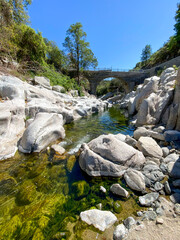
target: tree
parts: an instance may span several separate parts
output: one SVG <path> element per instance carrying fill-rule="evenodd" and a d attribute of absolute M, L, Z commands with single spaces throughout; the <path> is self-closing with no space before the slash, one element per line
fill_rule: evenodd
<path fill-rule="evenodd" d="M 47 63 L 49 64 L 53 64 L 56 69 L 58 70 L 62 70 L 63 66 L 64 68 L 66 64 L 66 59 L 65 55 L 63 51 L 59 49 L 55 42 L 51 41 L 47 40 L 49 39 L 44 39 L 44 41 L 47 47 L 47 52 L 46 57 L 47 55 Z"/>
<path fill-rule="evenodd" d="M 98 64 L 97 59 L 92 51 L 89 47 L 89 42 L 86 42 L 86 38 L 87 34 L 83 31 L 81 22 L 77 22 L 76 24 L 72 24 L 68 30 L 67 31 L 65 41 L 63 45 L 68 53 L 67 57 L 68 56 L 70 66 L 76 70 L 78 79 L 78 84 L 80 84 L 80 70 L 82 69 L 86 69 L 92 66 L 92 67 L 96 68 Z"/>
<path fill-rule="evenodd" d="M 142 51 L 141 60 L 142 62 L 146 62 L 151 56 L 152 52 L 151 46 L 150 45 L 146 45 L 144 49 Z"/>
<path fill-rule="evenodd" d="M 15 22 L 19 24 L 19 23 L 23 23 L 27 22 L 28 18 L 26 11 L 28 5 L 31 4 L 32 0 L 0 0 L 0 15 L 1 27 L 3 24 L 7 24 L 8 25 L 14 21 Z"/>
<path fill-rule="evenodd" d="M 176 23 L 174 26 L 174 29 L 176 33 L 176 39 L 179 45 L 180 43 L 180 3 L 178 3 L 177 6 L 178 9 L 177 9 L 175 17 Z"/>

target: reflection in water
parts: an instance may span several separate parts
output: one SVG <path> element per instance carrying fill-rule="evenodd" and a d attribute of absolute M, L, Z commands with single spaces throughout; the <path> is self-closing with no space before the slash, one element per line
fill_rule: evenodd
<path fill-rule="evenodd" d="M 66 137 L 65 140 L 60 144 L 64 147 L 71 153 L 72 153 L 78 150 L 82 143 L 86 143 L 102 134 L 106 134 L 111 133 L 115 134 L 120 133 L 131 135 L 133 134 L 133 128 L 129 126 L 128 125 L 128 121 L 120 111 L 117 107 L 112 107 L 107 111 L 100 114 L 95 114 L 91 116 L 86 117 L 88 118 L 81 119 L 65 126 L 66 133 Z"/>

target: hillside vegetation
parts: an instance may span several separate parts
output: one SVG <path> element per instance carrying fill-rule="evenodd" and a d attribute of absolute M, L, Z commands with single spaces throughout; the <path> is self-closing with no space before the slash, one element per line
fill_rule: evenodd
<path fill-rule="evenodd" d="M 13 68 L 18 63 L 17 73 L 14 70 L 14 75 L 21 77 L 26 76 L 25 78 L 37 75 L 48 77 L 51 81 L 51 85 L 62 85 L 66 90 L 77 89 L 81 93 L 83 82 L 80 82 L 80 74 L 84 67 L 97 66 L 97 60 L 89 47 L 89 43 L 85 41 L 86 33 L 83 32 L 81 23 L 78 23 L 71 25 L 67 32 L 67 36 L 65 40 L 66 53 L 59 49 L 56 43 L 43 37 L 41 32 L 37 32 L 29 26 L 28 16 L 26 11 L 28 6 L 33 1 L 29 0 L 0 0 L 0 64 L 1 66 L 5 65 Z M 68 77 L 68 68 L 72 68 L 77 70 L 77 75 L 73 76 L 77 79 Z M 79 51 L 77 55 L 76 50 L 74 46 L 78 46 Z M 73 36 L 75 32 L 77 36 Z M 77 41 L 73 41 L 75 37 Z"/>

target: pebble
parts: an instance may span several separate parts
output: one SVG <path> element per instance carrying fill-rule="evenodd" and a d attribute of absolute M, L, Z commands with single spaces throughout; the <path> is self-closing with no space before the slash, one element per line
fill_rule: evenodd
<path fill-rule="evenodd" d="M 100 191 L 103 191 L 101 192 L 106 193 L 106 189 L 102 186 L 100 186 Z"/>
<path fill-rule="evenodd" d="M 157 224 L 161 224 L 162 225 L 164 221 L 162 218 L 158 217 L 157 216 L 156 223 Z"/>

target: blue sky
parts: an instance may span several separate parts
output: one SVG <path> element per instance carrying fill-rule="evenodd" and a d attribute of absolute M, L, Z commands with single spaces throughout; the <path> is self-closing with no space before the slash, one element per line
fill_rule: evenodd
<path fill-rule="evenodd" d="M 33 0 L 32 4 L 29 8 L 30 21 L 33 28 L 42 32 L 43 36 L 56 42 L 60 49 L 63 49 L 62 42 L 63 44 L 66 34 L 66 32 L 70 25 L 77 22 L 81 22 L 83 26 L 83 30 L 87 33 L 87 41 L 90 42 L 90 47 L 97 58 L 99 63 L 98 67 L 107 68 L 111 67 L 121 69 L 132 69 L 139 60 L 140 62 L 141 53 L 146 44 L 150 44 L 152 46 L 153 52 L 157 50 L 174 34 L 174 30 L 173 30 L 175 22 L 174 18 L 178 1 L 174 0 Z"/>

